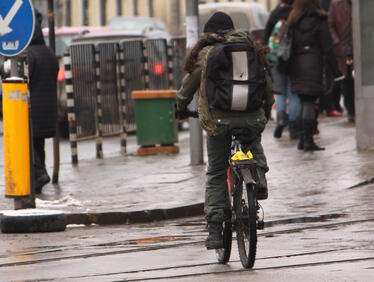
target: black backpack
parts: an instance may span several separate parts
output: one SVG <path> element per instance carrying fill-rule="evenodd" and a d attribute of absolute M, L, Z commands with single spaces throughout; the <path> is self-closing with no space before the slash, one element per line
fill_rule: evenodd
<path fill-rule="evenodd" d="M 277 50 L 277 67 L 278 71 L 284 74 L 288 74 L 290 70 L 290 66 L 292 54 L 293 40 L 294 29 L 292 25 L 288 22 L 286 22 L 280 40 L 279 46 Z"/>
<path fill-rule="evenodd" d="M 215 45 L 208 55 L 206 70 L 206 92 L 210 108 L 226 111 L 243 111 L 250 112 L 258 110 L 263 104 L 266 89 L 265 66 L 264 60 L 255 47 L 247 42 L 223 42 Z"/>

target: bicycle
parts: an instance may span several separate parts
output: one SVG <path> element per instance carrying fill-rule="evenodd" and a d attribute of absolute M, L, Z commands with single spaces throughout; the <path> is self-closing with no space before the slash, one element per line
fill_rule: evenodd
<path fill-rule="evenodd" d="M 227 177 L 231 209 L 231 218 L 227 220 L 223 224 L 223 249 L 216 249 L 217 258 L 219 263 L 225 264 L 230 260 L 232 243 L 232 236 L 234 230 L 237 236 L 237 241 L 240 260 L 244 268 L 252 268 L 255 262 L 257 246 L 257 229 L 264 230 L 264 212 L 256 197 L 256 191 L 257 167 L 257 162 L 254 160 L 251 152 L 244 153 L 241 149 L 241 143 L 232 135 L 231 154 L 228 161 L 229 165 L 227 172 L 228 178 Z M 198 112 L 188 110 L 182 113 L 176 113 L 176 117 L 180 119 L 191 117 L 198 117 Z"/>
<path fill-rule="evenodd" d="M 256 197 L 257 162 L 253 158 L 253 154 L 249 151 L 245 154 L 241 149 L 241 143 L 232 135 L 231 154 L 229 158 L 228 177 L 228 182 L 230 201 L 232 209 L 232 218 L 224 222 L 223 235 L 223 249 L 216 249 L 217 258 L 219 263 L 225 264 L 230 260 L 232 241 L 232 234 L 235 230 L 240 260 L 244 268 L 252 268 L 255 262 L 257 246 L 257 229 L 264 229 L 264 212 Z"/>

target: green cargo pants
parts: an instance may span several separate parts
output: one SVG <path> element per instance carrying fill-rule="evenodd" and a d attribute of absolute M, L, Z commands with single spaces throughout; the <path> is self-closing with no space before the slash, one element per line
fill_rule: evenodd
<path fill-rule="evenodd" d="M 214 136 L 208 134 L 207 139 L 208 169 L 207 167 L 206 179 L 205 207 L 204 209 L 207 223 L 214 222 L 222 223 L 225 220 L 231 217 L 231 211 L 229 201 L 227 181 L 227 175 L 228 161 L 230 154 L 232 135 L 235 135 L 242 145 L 242 150 L 246 152 L 250 149 L 259 166 L 263 167 L 268 172 L 268 168 L 261 141 L 261 134 L 265 127 L 267 121 L 263 112 L 249 113 L 243 117 L 224 118 L 215 120 L 217 126 L 216 135 Z"/>

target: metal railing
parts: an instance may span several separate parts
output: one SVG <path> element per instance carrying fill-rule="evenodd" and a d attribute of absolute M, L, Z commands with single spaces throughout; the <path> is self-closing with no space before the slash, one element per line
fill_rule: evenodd
<path fill-rule="evenodd" d="M 103 157 L 102 136 L 119 134 L 121 138 L 121 152 L 126 152 L 126 140 L 127 132 L 135 130 L 135 118 L 134 103 L 131 97 L 132 90 L 179 88 L 184 75 L 183 66 L 186 52 L 185 43 L 185 38 L 173 38 L 168 46 L 167 41 L 163 39 L 133 40 L 124 40 L 117 43 L 79 44 L 69 47 L 69 53 L 66 57 L 65 69 L 68 73 L 66 83 L 69 129 L 69 137 L 71 144 L 73 164 L 78 162 L 77 141 L 89 138 L 96 138 L 96 149 L 98 158 Z"/>
<path fill-rule="evenodd" d="M 121 130 L 120 105 L 117 73 L 117 53 L 120 47 L 116 44 L 108 43 L 102 43 L 97 46 L 97 51 L 99 55 L 99 68 L 100 70 L 99 75 L 101 98 L 102 122 L 102 131 L 104 136 L 107 135 L 119 134 Z"/>

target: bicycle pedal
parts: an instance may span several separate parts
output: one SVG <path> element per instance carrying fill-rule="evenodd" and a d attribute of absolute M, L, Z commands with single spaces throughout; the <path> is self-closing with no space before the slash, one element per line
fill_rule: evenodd
<path fill-rule="evenodd" d="M 258 221 L 257 222 L 257 229 L 262 230 L 264 229 L 264 221 L 262 220 Z"/>

